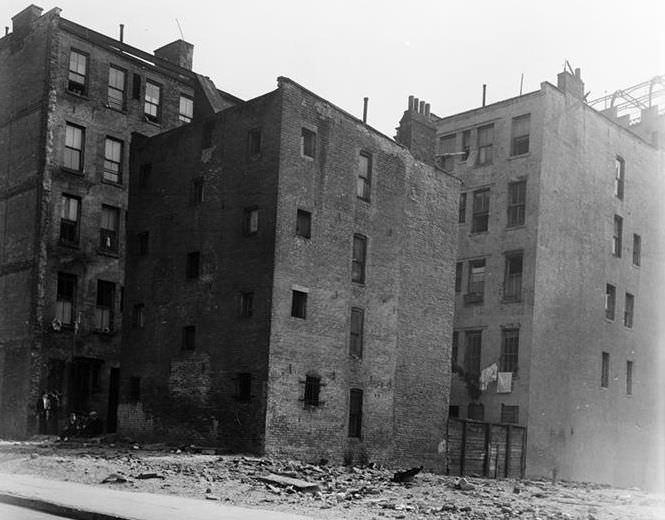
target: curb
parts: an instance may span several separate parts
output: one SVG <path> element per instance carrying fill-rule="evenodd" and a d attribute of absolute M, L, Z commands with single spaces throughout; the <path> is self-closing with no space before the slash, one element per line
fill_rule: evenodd
<path fill-rule="evenodd" d="M 0 493 L 0 503 L 8 504 L 67 518 L 71 518 L 79 520 L 132 520 L 124 516 L 117 516 L 80 509 L 43 500 L 23 496 L 4 493 Z"/>

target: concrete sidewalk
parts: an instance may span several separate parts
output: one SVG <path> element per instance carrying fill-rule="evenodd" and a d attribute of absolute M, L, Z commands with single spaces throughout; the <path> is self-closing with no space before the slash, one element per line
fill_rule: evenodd
<path fill-rule="evenodd" d="M 257 520 L 312 520 L 307 517 L 286 513 L 229 506 L 215 502 L 165 495 L 122 491 L 95 486 L 37 478 L 32 476 L 0 473 L 0 502 L 8 503 L 45 512 L 82 520 Z"/>

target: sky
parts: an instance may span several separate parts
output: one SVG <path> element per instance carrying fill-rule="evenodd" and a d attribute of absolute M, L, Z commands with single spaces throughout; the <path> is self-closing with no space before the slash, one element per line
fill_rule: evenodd
<path fill-rule="evenodd" d="M 392 0 L 341 0 L 322 2 L 314 0 L 238 0 L 200 1 L 164 0 L 148 2 L 121 0 L 102 2 L 91 0 L 35 0 L 45 12 L 57 6 L 62 9 L 61 16 L 117 39 L 119 23 L 125 24 L 125 43 L 149 52 L 181 37 L 179 23 L 184 39 L 194 45 L 194 70 L 211 78 L 219 88 L 246 100 L 275 89 L 277 77 L 285 75 L 350 113 L 362 118 L 363 97 L 369 97 L 368 124 L 392 137 L 411 94 L 429 103 L 434 114 L 445 116 L 475 108 L 481 105 L 483 83 L 487 85 L 488 104 L 520 94 L 520 76 L 524 75 L 523 92 L 537 90 L 543 80 L 556 84 L 556 76 L 568 61 L 574 69 L 580 67 L 590 101 L 665 73 L 665 31 L 661 28 L 665 7 L 664 0 L 603 1 L 587 0 L 546 2 L 535 0 L 413 0 L 409 2 Z M 11 27 L 11 17 L 29 5 L 27 1 L 2 0 L 0 11 L 5 26 Z"/>

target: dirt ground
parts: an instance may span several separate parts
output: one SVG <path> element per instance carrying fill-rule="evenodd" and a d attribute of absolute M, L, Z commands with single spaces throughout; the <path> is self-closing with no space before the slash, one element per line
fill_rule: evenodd
<path fill-rule="evenodd" d="M 420 472 L 410 482 L 398 483 L 391 481 L 396 470 L 404 468 L 330 466 L 326 464 L 240 456 L 217 455 L 213 449 L 138 444 L 92 440 L 84 442 L 57 442 L 52 438 L 41 438 L 28 442 L 0 442 L 0 472 L 27 474 L 48 478 L 111 487 L 125 490 L 177 495 L 224 502 L 233 505 L 298 513 L 316 519 L 484 519 L 655 520 L 665 520 L 665 496 L 651 494 L 635 489 L 617 489 L 593 484 L 526 480 L 490 480 L 452 477 Z M 306 481 L 316 487 L 300 492 L 297 485 L 259 480 L 269 474 Z"/>

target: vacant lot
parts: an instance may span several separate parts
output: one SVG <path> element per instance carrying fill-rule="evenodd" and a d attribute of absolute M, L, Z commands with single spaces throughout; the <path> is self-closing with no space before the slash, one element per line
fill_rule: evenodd
<path fill-rule="evenodd" d="M 129 443 L 90 442 L 62 443 L 46 439 L 30 442 L 0 442 L 0 472 L 29 474 L 54 479 L 112 487 L 119 489 L 179 495 L 223 502 L 235 505 L 294 512 L 318 519 L 349 519 L 360 520 L 398 518 L 465 519 L 520 519 L 647 520 L 665 519 L 665 498 L 634 489 L 615 489 L 591 484 L 541 481 L 463 479 L 420 472 L 410 482 L 398 483 L 391 481 L 396 470 L 405 468 L 361 467 L 341 467 L 322 464 L 264 458 L 216 455 L 213 450 L 193 447 L 179 448 L 157 445 L 141 446 Z M 315 485 L 302 490 L 288 479 L 297 479 Z"/>

